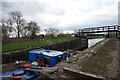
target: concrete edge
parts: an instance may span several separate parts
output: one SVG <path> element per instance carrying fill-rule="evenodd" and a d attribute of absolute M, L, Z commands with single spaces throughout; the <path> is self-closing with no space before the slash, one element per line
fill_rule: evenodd
<path fill-rule="evenodd" d="M 80 75 L 78 76 L 86 79 L 97 80 L 105 80 L 106 78 L 98 75 L 92 74 L 86 72 L 78 71 L 80 70 L 71 69 L 66 67 L 62 70 L 65 72 L 74 73 L 72 74 Z"/>

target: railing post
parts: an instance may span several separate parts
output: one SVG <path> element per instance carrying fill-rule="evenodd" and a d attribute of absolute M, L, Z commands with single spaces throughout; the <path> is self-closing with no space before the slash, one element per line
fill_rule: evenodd
<path fill-rule="evenodd" d="M 103 26 L 103 30 L 104 32 L 104 28 Z"/>
<path fill-rule="evenodd" d="M 117 26 L 118 36 L 120 40 L 120 26 Z"/>
<path fill-rule="evenodd" d="M 80 35 L 80 28 L 78 34 L 79 32 L 79 37 Z"/>
<path fill-rule="evenodd" d="M 114 26 L 114 32 L 116 30 L 116 26 Z"/>
<path fill-rule="evenodd" d="M 109 37 L 109 25 L 108 27 L 108 39 Z"/>
<path fill-rule="evenodd" d="M 93 33 L 93 29 L 92 27 L 92 31 Z"/>
<path fill-rule="evenodd" d="M 117 29 L 116 32 L 116 37 L 118 37 L 117 33 Z"/>

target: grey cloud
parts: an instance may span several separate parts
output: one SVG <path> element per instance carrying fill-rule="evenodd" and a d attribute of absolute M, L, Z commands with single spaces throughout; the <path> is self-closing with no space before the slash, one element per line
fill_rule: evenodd
<path fill-rule="evenodd" d="M 35 3 L 31 2 L 3 2 L 2 5 L 2 10 L 5 14 L 6 13 L 13 11 L 19 11 L 23 13 L 25 15 L 29 15 L 33 16 L 39 12 L 42 12 L 40 13 L 44 12 L 45 6 L 45 4 L 44 3 L 40 3 L 34 2 Z"/>
<path fill-rule="evenodd" d="M 2 5 L 3 9 L 1 10 L 4 12 L 16 11 L 20 11 L 21 12 L 25 15 L 29 15 L 33 16 L 38 13 L 42 13 L 41 14 L 45 13 L 49 13 L 59 15 L 63 15 L 64 14 L 64 10 L 60 10 L 60 9 L 56 11 L 57 10 L 52 9 L 51 13 L 50 11 L 47 11 L 48 7 L 51 7 L 47 4 L 42 2 L 3 2 Z"/>
<path fill-rule="evenodd" d="M 49 3 L 44 1 L 44 2 L 2 2 L 2 12 L 3 12 L 3 16 L 5 16 L 6 17 L 10 11 L 11 12 L 11 11 L 20 11 L 24 16 L 28 17 L 29 20 L 33 20 L 33 21 L 36 21 L 38 24 L 46 27 L 55 27 L 59 29 L 62 29 L 62 30 L 74 30 L 74 29 L 78 29 L 78 28 L 82 29 L 82 28 L 84 28 L 84 27 L 95 27 L 95 26 L 102 26 L 102 25 L 112 25 L 112 24 L 117 24 L 117 16 L 113 14 L 113 15 L 108 15 L 106 13 L 104 14 L 104 9 L 103 12 L 100 12 L 100 13 L 103 13 L 102 15 L 100 14 L 100 15 L 96 15 L 98 13 L 94 14 L 94 12 L 93 12 L 93 15 L 91 16 L 89 14 L 87 14 L 88 12 L 96 11 L 98 9 L 98 10 L 101 9 L 101 7 L 98 7 L 102 5 L 99 3 L 99 5 L 98 4 L 95 4 L 95 5 L 97 8 L 93 8 L 93 9 L 83 9 L 83 10 L 82 9 L 78 9 L 79 11 L 76 11 L 76 13 L 74 12 L 74 13 L 69 13 L 69 10 L 70 10 L 70 12 L 75 11 L 70 8 L 69 8 L 69 10 L 66 11 L 66 9 L 64 9 L 63 7 L 61 8 L 62 5 L 57 6 L 56 5 L 54 6 L 54 4 L 51 5 Z M 81 14 L 80 12 L 85 13 L 85 14 L 82 14 L 83 16 L 85 16 L 85 17 L 88 16 L 88 19 L 86 19 L 86 21 L 84 21 L 84 19 L 81 18 L 82 16 L 78 14 Z M 60 23 L 63 24 L 64 26 L 59 26 Z M 80 20 L 79 18 L 81 18 L 81 20 L 82 22 L 78 21 L 77 20 Z M 73 20 L 76 20 L 75 22 L 72 22 L 72 18 Z M 53 16 L 52 18 L 54 18 L 54 19 L 50 19 L 52 15 Z M 76 7 L 74 6 L 74 9 L 76 9 Z M 48 23 L 45 21 L 48 20 Z M 72 5 L 69 6 L 72 7 Z M 38 17 L 35 16 L 38 15 Z M 48 18 L 45 17 L 48 16 Z M 111 3 L 109 5 L 111 5 Z M 47 13 L 48 15 L 46 15 Z M 75 14 L 76 16 L 74 16 Z M 77 15 L 78 17 L 76 17 Z M 56 19 L 55 17 L 57 17 Z M 64 21 L 63 19 L 65 19 Z M 69 20 L 71 20 L 70 22 Z M 64 22 L 62 23 L 62 21 Z M 50 21 L 53 20 L 53 21 Z M 81 23 L 84 22 L 84 23 Z M 81 11 L 79 12 L 79 11 Z M 56 16 L 54 17 L 54 16 Z M 61 17 L 59 18 L 59 17 Z M 74 18 L 75 17 L 75 19 Z M 89 18 L 89 17 L 91 17 Z M 64 18 L 62 19 L 62 18 Z M 70 18 L 68 19 L 68 18 Z M 78 18 L 76 19 L 76 18 Z M 74 0 L 73 0 L 74 1 Z M 78 1 L 79 1 L 79 0 Z M 69 3 L 68 4 L 69 4 Z M 102 4 L 103 5 L 103 4 Z M 65 7 L 66 8 L 66 7 Z M 78 7 L 77 7 L 78 8 Z M 108 13 L 109 14 L 109 13 Z M 54 16 L 53 16 L 54 15 Z M 49 16 L 50 16 L 50 17 Z M 44 18 L 45 18 L 45 19 Z M 67 20 L 68 20 L 68 21 Z M 65 23 L 65 24 L 64 24 Z M 69 25 L 70 24 L 70 25 Z"/>
<path fill-rule="evenodd" d="M 8 2 L 10 3 L 6 2 L 2 2 L 2 7 L 7 8 L 9 8 L 13 6 L 13 2 Z"/>

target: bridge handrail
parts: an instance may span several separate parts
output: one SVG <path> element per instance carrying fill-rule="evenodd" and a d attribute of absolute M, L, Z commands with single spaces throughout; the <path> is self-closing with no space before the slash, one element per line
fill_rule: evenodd
<path fill-rule="evenodd" d="M 78 33 L 79 32 L 89 32 L 102 31 L 120 31 L 120 26 L 119 25 L 115 25 L 113 26 L 109 26 L 99 27 L 87 28 L 79 29 Z"/>

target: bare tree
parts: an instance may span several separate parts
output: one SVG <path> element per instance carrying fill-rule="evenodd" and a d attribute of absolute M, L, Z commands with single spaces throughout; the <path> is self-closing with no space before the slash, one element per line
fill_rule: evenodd
<path fill-rule="evenodd" d="M 52 36 L 55 34 L 59 32 L 60 31 L 55 28 L 47 28 L 49 29 L 45 29 L 46 34 Z"/>
<path fill-rule="evenodd" d="M 20 34 L 22 30 L 23 25 L 24 27 L 25 21 L 22 17 L 23 17 L 22 13 L 17 11 L 13 11 L 15 12 L 11 12 L 9 13 L 11 17 L 15 24 L 16 28 L 17 36 L 20 37 Z"/>
<path fill-rule="evenodd" d="M 15 30 L 13 26 L 13 22 L 10 18 L 6 21 L 7 23 L 7 24 L 9 35 L 11 35 L 9 34 Z"/>
<path fill-rule="evenodd" d="M 24 24 L 21 29 L 22 31 L 20 33 L 21 36 L 24 37 L 28 37 L 27 34 L 28 32 L 27 27 L 27 23 L 24 23 Z"/>
<path fill-rule="evenodd" d="M 7 38 L 8 36 L 8 29 L 6 25 L 6 20 L 2 18 L 0 21 L 2 29 L 2 36 L 3 38 Z"/>
<path fill-rule="evenodd" d="M 38 33 L 40 32 L 40 27 L 36 22 L 32 21 L 26 24 L 28 25 L 23 29 L 27 30 L 27 33 L 25 33 L 33 39 L 37 34 Z"/>
<path fill-rule="evenodd" d="M 0 25 L 2 28 L 2 37 L 4 38 L 8 38 L 9 37 L 11 32 L 12 32 L 14 28 L 13 27 L 13 23 L 11 19 L 7 19 L 3 18 L 0 20 L 1 25 Z"/>

